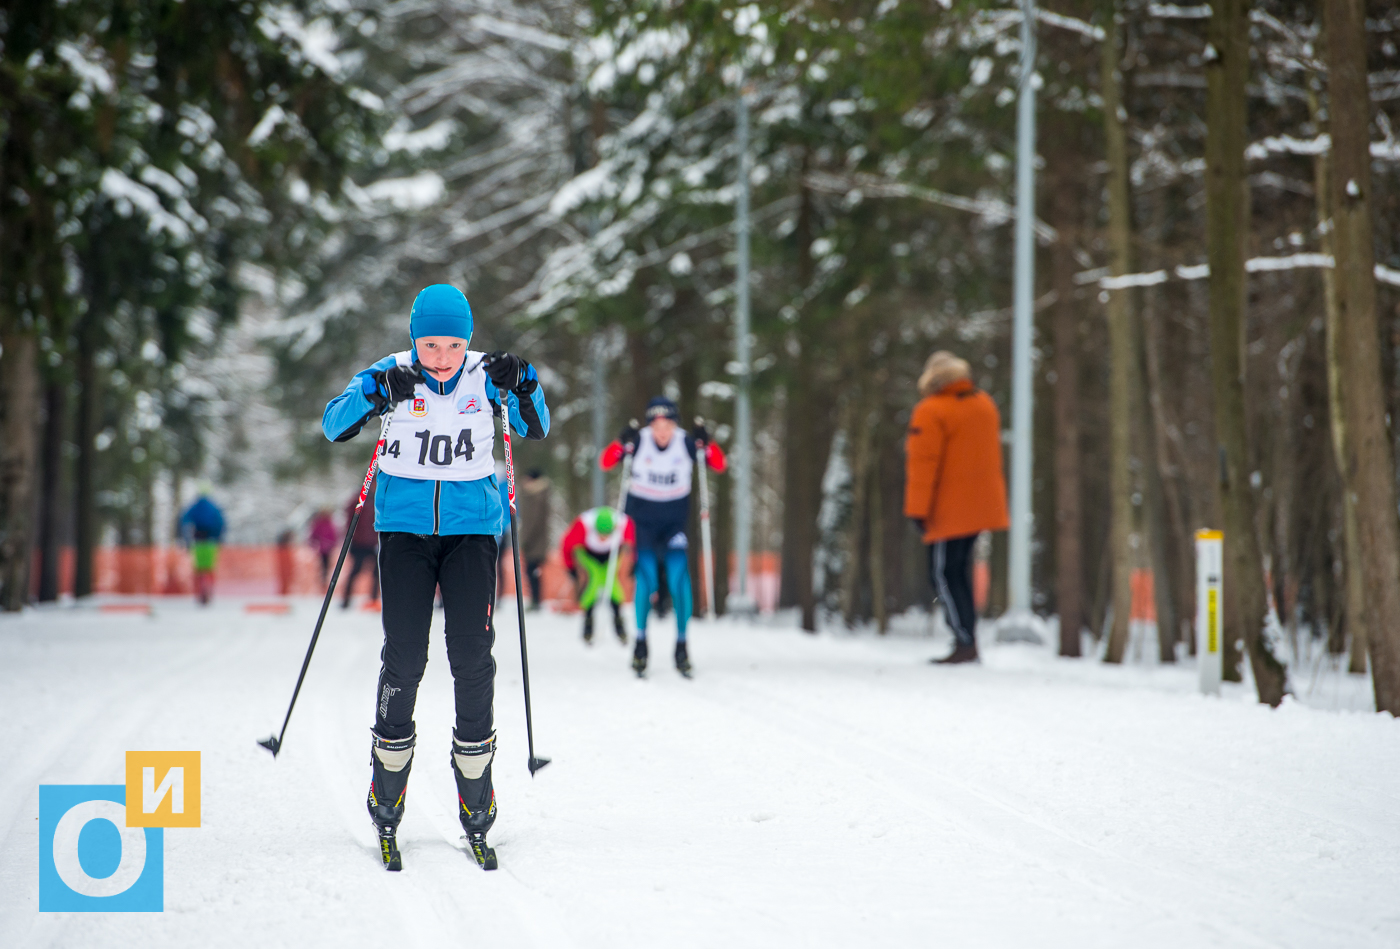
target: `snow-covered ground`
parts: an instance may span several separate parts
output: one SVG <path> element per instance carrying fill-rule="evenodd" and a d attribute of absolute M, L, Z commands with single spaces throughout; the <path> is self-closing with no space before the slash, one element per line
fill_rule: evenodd
<path fill-rule="evenodd" d="M 371 707 L 380 646 L 376 615 L 333 611 L 277 761 L 254 743 L 279 726 L 317 607 L 300 600 L 291 616 L 252 616 L 230 601 L 203 612 L 185 603 L 158 603 L 154 618 L 65 609 L 0 619 L 0 689 L 7 715 L 0 785 L 0 939 L 5 946 L 394 946 L 689 947 L 740 946 L 1393 947 L 1400 944 L 1400 723 L 1371 713 L 1256 706 L 1239 686 L 1215 700 L 1194 695 L 1191 667 L 1105 667 L 1023 646 L 988 647 L 981 667 L 938 668 L 924 661 L 947 646 L 919 635 L 813 637 L 772 624 L 697 623 L 691 639 L 697 678 L 684 682 L 669 666 L 670 622 L 654 630 L 654 674 L 636 681 L 617 642 L 581 645 L 575 617 L 530 614 L 537 750 L 555 761 L 532 781 L 527 774 L 514 610 L 502 607 L 498 647 L 498 873 L 483 873 L 462 851 L 448 763 L 451 683 L 437 631 L 417 713 L 420 741 L 401 834 L 405 871 L 384 873 L 364 806 Z M 121 784 L 127 749 L 200 749 L 203 758 L 203 827 L 165 831 L 165 912 L 158 914 L 42 914 L 38 913 L 39 784 Z"/>

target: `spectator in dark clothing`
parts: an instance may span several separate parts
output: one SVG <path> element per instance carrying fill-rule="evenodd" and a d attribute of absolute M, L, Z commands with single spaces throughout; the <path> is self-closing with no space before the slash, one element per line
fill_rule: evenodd
<path fill-rule="evenodd" d="M 309 536 L 309 544 L 318 556 L 321 568 L 321 583 L 323 587 L 328 583 L 330 570 L 330 559 L 340 540 L 340 535 L 334 524 L 330 509 L 321 509 L 313 516 Z"/>
<path fill-rule="evenodd" d="M 352 562 L 346 584 L 342 606 L 346 609 L 350 607 L 355 580 L 367 562 L 371 578 L 371 601 L 379 601 L 378 540 L 373 514 L 373 498 L 376 485 L 371 485 L 365 507 L 352 535 L 349 553 Z M 346 507 L 347 531 L 353 518 L 359 497 L 358 491 Z"/>
<path fill-rule="evenodd" d="M 521 555 L 529 585 L 532 611 L 540 608 L 543 569 L 550 549 L 551 483 L 539 468 L 528 471 L 522 485 L 518 500 Z"/>

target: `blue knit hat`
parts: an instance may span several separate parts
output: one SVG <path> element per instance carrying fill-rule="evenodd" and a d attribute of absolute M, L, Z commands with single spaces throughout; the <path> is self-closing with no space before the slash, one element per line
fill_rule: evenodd
<path fill-rule="evenodd" d="M 470 340 L 473 330 L 473 319 L 470 306 L 464 294 L 456 288 L 447 284 L 434 284 L 423 289 L 416 297 L 410 313 L 410 337 L 415 343 L 418 338 L 430 336 L 449 336 Z"/>

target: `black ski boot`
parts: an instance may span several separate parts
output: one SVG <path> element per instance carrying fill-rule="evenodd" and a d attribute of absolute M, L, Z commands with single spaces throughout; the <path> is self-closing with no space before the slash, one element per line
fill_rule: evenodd
<path fill-rule="evenodd" d="M 691 678 L 692 672 L 692 666 L 688 657 L 688 652 L 686 640 L 678 640 L 675 647 L 674 659 L 677 670 L 686 678 Z"/>
<path fill-rule="evenodd" d="M 496 804 L 491 775 L 491 766 L 496 744 L 496 734 L 481 742 L 463 742 L 453 733 L 452 765 L 459 796 L 459 820 L 465 832 L 472 854 L 480 866 L 486 870 L 496 870 L 498 865 L 495 850 L 486 844 L 486 834 L 493 824 L 496 814 Z"/>
<path fill-rule="evenodd" d="M 400 871 L 402 863 L 396 840 L 396 830 L 404 815 L 406 788 L 410 772 L 416 737 L 412 735 L 405 739 L 387 739 L 372 730 L 372 779 L 367 798 L 367 808 L 378 832 L 382 861 L 387 870 Z"/>
<path fill-rule="evenodd" d="M 614 603 L 612 605 L 614 630 L 619 642 L 624 645 L 628 643 L 628 638 L 621 612 L 620 604 Z"/>
<path fill-rule="evenodd" d="M 634 652 L 632 662 L 632 667 L 634 671 L 639 678 L 643 677 L 647 666 L 648 652 L 647 641 L 640 637 L 635 641 Z"/>
<path fill-rule="evenodd" d="M 590 608 L 585 611 L 584 617 L 583 640 L 587 645 L 592 645 L 594 633 L 593 616 L 593 610 Z"/>

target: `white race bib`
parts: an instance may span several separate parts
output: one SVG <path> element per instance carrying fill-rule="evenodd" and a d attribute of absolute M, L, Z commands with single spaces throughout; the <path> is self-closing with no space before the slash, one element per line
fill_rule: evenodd
<path fill-rule="evenodd" d="M 598 507 L 584 512 L 579 516 L 585 529 L 585 547 L 590 553 L 601 556 L 609 556 L 615 536 L 619 545 L 625 536 L 625 531 L 629 521 L 628 516 L 614 510 L 613 515 L 614 526 L 612 531 L 606 535 L 600 532 L 597 527 Z"/>
<path fill-rule="evenodd" d="M 394 411 L 385 446 L 380 455 L 380 469 L 390 475 L 420 480 L 457 481 L 479 480 L 494 473 L 493 457 L 495 430 L 491 404 L 486 395 L 486 374 L 478 362 L 482 354 L 470 351 L 466 355 L 466 364 L 478 363 L 473 371 L 463 373 L 453 391 L 445 395 L 437 394 L 435 382 L 418 384 L 411 399 L 399 404 Z M 395 354 L 397 366 L 407 367 L 413 364 L 413 352 L 406 351 Z"/>
<path fill-rule="evenodd" d="M 666 448 L 662 449 L 657 446 L 649 427 L 642 429 L 632 464 L 630 494 L 643 499 L 657 501 L 669 501 L 686 497 L 691 493 L 692 461 L 685 445 L 685 432 L 677 428 Z"/>

